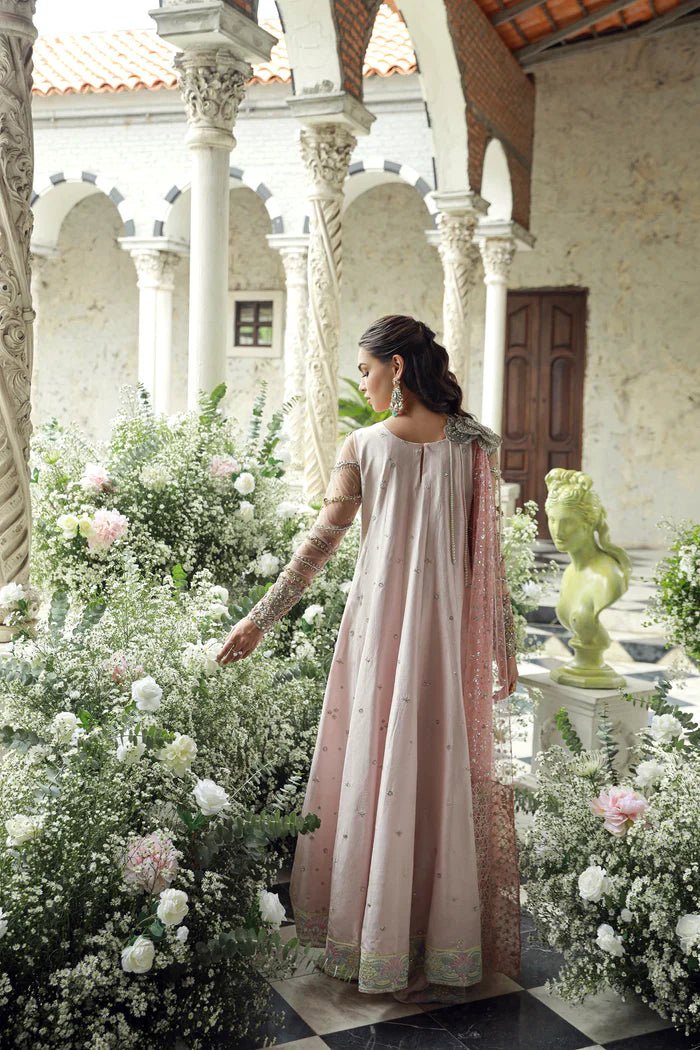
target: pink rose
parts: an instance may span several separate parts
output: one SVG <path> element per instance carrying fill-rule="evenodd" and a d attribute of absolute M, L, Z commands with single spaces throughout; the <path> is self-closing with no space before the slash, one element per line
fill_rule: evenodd
<path fill-rule="evenodd" d="M 210 473 L 213 477 L 220 478 L 226 478 L 236 473 L 240 470 L 240 465 L 232 456 L 226 455 L 214 455 L 211 460 L 209 465 Z"/>
<path fill-rule="evenodd" d="M 597 815 L 604 817 L 604 827 L 613 834 L 621 835 L 644 813 L 648 805 L 648 801 L 632 789 L 618 786 L 611 787 L 609 791 L 602 790 L 597 799 L 592 800 L 590 804 L 592 812 Z"/>
<path fill-rule="evenodd" d="M 168 887 L 178 872 L 178 853 L 170 839 L 155 833 L 146 836 L 133 838 L 128 842 L 123 860 L 123 880 L 131 893 L 145 892 L 157 895 Z"/>
<path fill-rule="evenodd" d="M 89 549 L 107 549 L 118 539 L 124 535 L 128 526 L 128 519 L 117 510 L 100 509 L 95 512 L 87 538 Z"/>
<path fill-rule="evenodd" d="M 122 683 L 129 677 L 138 678 L 144 674 L 144 669 L 142 665 L 137 665 L 132 668 L 129 664 L 127 657 L 122 651 L 115 651 L 103 663 L 103 669 L 110 674 L 113 681 L 118 684 Z"/>
<path fill-rule="evenodd" d="M 83 489 L 98 492 L 112 488 L 112 481 L 103 465 L 96 463 L 87 463 L 79 483 Z"/>

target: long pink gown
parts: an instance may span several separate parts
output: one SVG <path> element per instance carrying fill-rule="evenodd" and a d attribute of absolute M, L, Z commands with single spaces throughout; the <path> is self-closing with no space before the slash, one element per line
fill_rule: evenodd
<path fill-rule="evenodd" d="M 361 505 L 361 545 L 334 651 L 303 809 L 320 817 L 320 828 L 298 839 L 289 889 L 300 943 L 326 948 L 321 967 L 331 976 L 357 981 L 360 993 L 396 993 L 395 998 L 448 1000 L 495 968 L 517 977 L 520 945 L 512 797 L 492 780 L 489 714 L 476 713 L 472 739 L 481 757 L 470 759 L 468 660 L 470 621 L 470 588 L 475 570 L 485 559 L 472 534 L 477 524 L 499 558 L 493 523 L 484 510 L 478 523 L 473 503 L 475 462 L 482 464 L 480 506 L 493 506 L 486 451 L 470 440 L 500 439 L 479 423 L 477 433 L 419 444 L 398 438 L 382 421 L 347 436 L 331 474 L 324 505 L 310 535 L 276 584 L 279 594 L 261 602 L 257 618 L 266 628 L 288 608 L 335 549 Z M 493 625 L 487 613 L 469 672 L 488 709 L 492 703 L 494 660 L 502 673 L 506 665 L 503 644 L 492 649 Z M 498 582 L 485 583 L 486 602 L 500 605 Z M 474 787 L 480 795 L 480 829 L 475 829 Z M 483 936 L 499 942 L 486 954 Z"/>

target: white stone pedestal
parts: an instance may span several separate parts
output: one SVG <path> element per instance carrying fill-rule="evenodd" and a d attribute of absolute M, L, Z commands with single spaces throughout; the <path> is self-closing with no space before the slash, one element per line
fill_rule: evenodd
<path fill-rule="evenodd" d="M 620 690 L 587 689 L 561 685 L 552 681 L 547 668 L 520 676 L 519 682 L 527 686 L 535 686 L 542 691 L 542 699 L 536 703 L 534 715 L 532 759 L 533 775 L 537 769 L 539 753 L 553 744 L 565 744 L 556 726 L 556 712 L 562 707 L 566 708 L 571 722 L 586 749 L 599 750 L 600 742 L 597 736 L 598 721 L 602 705 L 607 701 L 608 713 L 613 725 L 613 734 L 619 751 L 615 761 L 616 768 L 622 773 L 627 768 L 630 748 L 634 742 L 635 732 L 647 726 L 649 713 L 646 707 L 623 700 Z M 626 678 L 625 691 L 637 698 L 648 698 L 655 692 L 655 683 L 630 676 Z"/>

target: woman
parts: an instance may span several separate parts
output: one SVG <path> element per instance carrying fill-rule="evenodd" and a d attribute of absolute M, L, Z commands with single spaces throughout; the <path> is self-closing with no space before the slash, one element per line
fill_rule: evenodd
<path fill-rule="evenodd" d="M 377 412 L 391 407 L 393 418 L 352 432 L 343 441 L 315 525 L 270 589 L 229 634 L 218 658 L 223 663 L 248 656 L 273 624 L 292 607 L 335 551 L 361 506 L 361 546 L 335 646 L 303 810 L 319 815 L 321 827 L 298 840 L 289 888 L 299 941 L 326 949 L 321 968 L 331 976 L 357 981 L 360 993 L 390 993 L 400 1001 L 453 1001 L 492 970 L 519 976 L 519 894 L 512 788 L 495 780 L 493 706 L 514 691 L 517 674 L 512 613 L 500 551 L 497 449 L 501 439 L 461 408 L 462 393 L 443 349 L 427 326 L 411 317 L 391 314 L 372 323 L 358 343 L 359 388 Z"/>

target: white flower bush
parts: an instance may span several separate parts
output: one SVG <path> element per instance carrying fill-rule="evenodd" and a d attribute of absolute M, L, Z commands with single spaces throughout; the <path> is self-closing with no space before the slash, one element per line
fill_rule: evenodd
<path fill-rule="evenodd" d="M 672 539 L 668 555 L 658 563 L 654 574 L 655 592 L 648 606 L 648 615 L 643 624 L 647 625 L 663 625 L 668 646 L 680 646 L 693 666 L 700 667 L 700 524 L 686 520 L 676 522 L 663 518 L 659 523 L 659 527 L 666 531 Z"/>
<path fill-rule="evenodd" d="M 646 704 L 651 710 L 651 726 L 638 732 L 625 774 L 621 774 L 609 719 L 604 714 L 600 723 L 601 750 L 585 752 L 562 708 L 557 721 L 569 750 L 555 744 L 540 756 L 535 812 L 519 854 L 529 905 L 542 938 L 564 955 L 564 964 L 556 980 L 546 982 L 548 990 L 577 1002 L 609 985 L 623 997 L 634 994 L 687 1035 L 700 1032 L 697 984 L 700 974 L 700 841 L 697 830 L 700 822 L 700 729 L 687 711 L 672 706 L 665 698 L 671 683 L 662 680 Z"/>
<path fill-rule="evenodd" d="M 107 577 L 121 573 L 132 556 L 144 572 L 160 578 L 177 567 L 187 581 L 205 567 L 216 573 L 216 584 L 244 589 L 266 585 L 272 572 L 269 562 L 258 572 L 259 555 L 288 558 L 291 535 L 305 515 L 301 508 L 289 518 L 278 517 L 277 508 L 288 497 L 283 464 L 276 454 L 283 412 L 275 412 L 264 434 L 259 423 L 267 393 L 264 383 L 246 435 L 235 421 L 225 418 L 217 406 L 226 391 L 223 385 L 201 400 L 201 408 L 170 420 L 153 412 L 145 389 L 124 387 L 122 413 L 115 419 L 109 443 L 97 449 L 74 427 L 63 428 L 54 422 L 34 432 L 31 457 L 34 528 L 32 551 L 32 578 L 46 588 L 64 587 L 86 598 L 101 590 Z"/>
<path fill-rule="evenodd" d="M 285 913 L 266 888 L 274 880 L 284 840 L 318 827 L 318 817 L 294 812 L 303 797 L 302 776 L 308 772 L 322 696 L 315 680 L 296 676 L 260 652 L 244 662 L 208 673 L 203 663 L 183 656 L 214 641 L 206 612 L 216 600 L 228 599 L 206 571 L 196 575 L 188 592 L 167 581 L 155 586 L 132 564 L 108 582 L 100 599 L 85 606 L 56 591 L 32 634 L 19 636 L 0 666 L 0 798 L 0 1039 L 21 1050 L 125 1050 L 184 1042 L 190 1050 L 230 1046 L 269 1016 L 269 976 L 287 976 L 307 954 L 294 938 L 286 945 L 277 932 Z"/>

